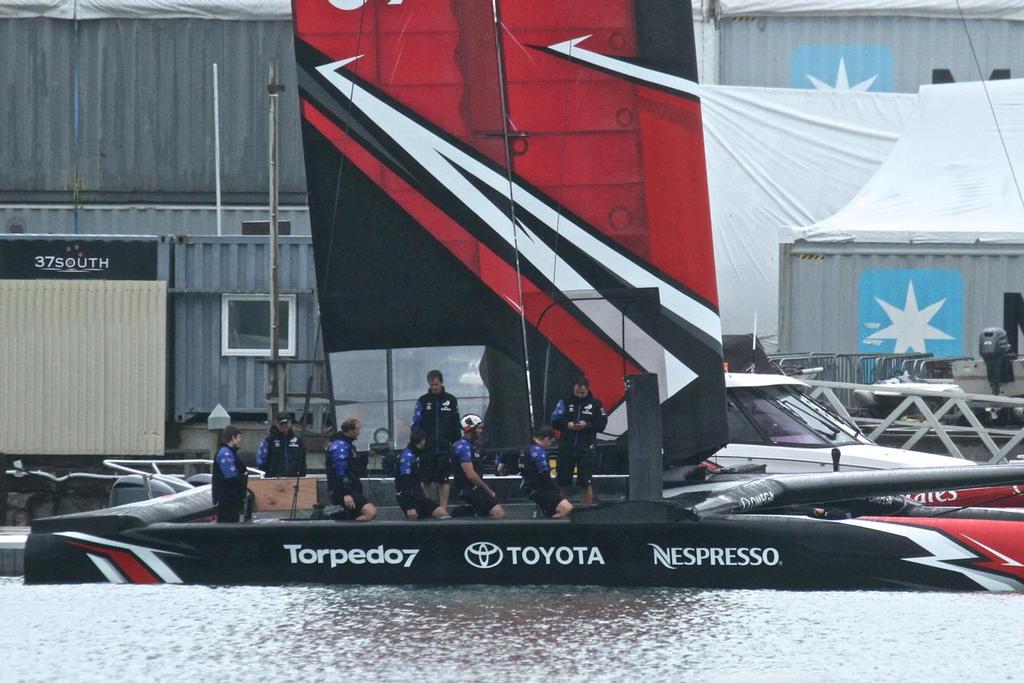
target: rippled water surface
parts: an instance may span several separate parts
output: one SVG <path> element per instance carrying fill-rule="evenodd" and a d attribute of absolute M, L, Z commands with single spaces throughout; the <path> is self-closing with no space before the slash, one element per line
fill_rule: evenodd
<path fill-rule="evenodd" d="M 226 587 L 102 585 L 24 586 L 19 578 L 0 578 L 0 681 L 224 681 L 381 680 L 385 681 L 624 680 L 768 681 L 862 681 L 896 676 L 918 681 L 1024 681 L 1024 595 L 851 592 L 800 592 L 538 587 L 497 588 L 329 587 Z"/>

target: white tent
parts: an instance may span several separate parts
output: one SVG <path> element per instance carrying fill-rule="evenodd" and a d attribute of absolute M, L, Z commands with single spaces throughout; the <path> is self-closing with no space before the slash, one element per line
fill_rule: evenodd
<path fill-rule="evenodd" d="M 809 225 L 834 213 L 861 189 L 893 148 L 914 108 L 917 95 L 730 87 L 703 87 L 702 102 L 722 328 L 725 333 L 749 333 L 755 330 L 769 350 L 775 349 L 778 339 L 779 225 Z"/>
<path fill-rule="evenodd" d="M 921 87 L 917 106 L 904 134 L 886 161 L 855 197 L 834 215 L 809 226 L 781 230 L 781 242 L 798 240 L 836 242 L 1024 243 L 1024 79 L 1011 80 L 927 86 Z"/>

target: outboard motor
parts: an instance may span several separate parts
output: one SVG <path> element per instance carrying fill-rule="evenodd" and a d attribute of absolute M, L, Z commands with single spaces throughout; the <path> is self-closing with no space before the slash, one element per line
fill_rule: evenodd
<path fill-rule="evenodd" d="M 994 395 L 998 395 L 1000 386 L 1013 381 L 1012 354 L 1011 346 L 1006 331 L 1001 328 L 990 327 L 984 329 L 980 336 L 979 343 L 979 354 L 985 362 L 988 380 Z"/>

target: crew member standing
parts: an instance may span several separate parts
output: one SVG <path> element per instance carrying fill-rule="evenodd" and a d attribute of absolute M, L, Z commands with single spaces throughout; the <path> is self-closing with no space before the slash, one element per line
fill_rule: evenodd
<path fill-rule="evenodd" d="M 426 433 L 427 445 L 421 456 L 420 467 L 420 474 L 425 496 L 429 497 L 432 483 L 438 485 L 438 500 L 441 507 L 446 509 L 449 497 L 450 450 L 453 442 L 460 438 L 458 399 L 445 390 L 443 374 L 435 368 L 427 373 L 428 391 L 417 400 L 411 426 L 413 430 L 419 429 Z"/>
<path fill-rule="evenodd" d="M 560 432 L 557 459 L 557 481 L 563 497 L 568 497 L 568 487 L 572 484 L 574 469 L 576 473 L 576 482 L 582 493 L 582 504 L 589 507 L 593 502 L 592 478 L 596 459 L 594 448 L 597 433 L 605 429 L 607 418 L 602 403 L 590 392 L 589 379 L 581 376 L 574 384 L 571 396 L 558 402 L 551 416 L 551 425 Z"/>
<path fill-rule="evenodd" d="M 265 471 L 266 477 L 286 477 L 305 476 L 307 468 L 306 461 L 306 450 L 302 439 L 292 431 L 290 415 L 281 412 L 274 424 L 270 427 L 268 435 L 261 441 L 256 454 L 256 467 Z"/>
<path fill-rule="evenodd" d="M 410 436 L 408 446 L 399 457 L 394 481 L 398 503 L 408 519 L 449 518 L 447 511 L 425 495 L 419 476 L 419 458 L 427 442 L 426 435 L 420 430 L 414 430 Z"/>
<path fill-rule="evenodd" d="M 247 470 L 238 454 L 238 449 L 242 439 L 241 430 L 233 425 L 228 425 L 222 429 L 220 436 L 220 446 L 215 456 L 212 474 L 212 497 L 217 510 L 217 522 L 222 523 L 238 523 L 247 494 Z"/>
<path fill-rule="evenodd" d="M 483 419 L 474 414 L 468 414 L 460 420 L 463 436 L 452 446 L 452 458 L 456 490 L 456 494 L 473 508 L 477 515 L 483 517 L 502 518 L 506 515 L 503 507 L 498 503 L 495 493 L 483 480 L 479 473 L 480 453 L 476 445 L 483 433 Z"/>
<path fill-rule="evenodd" d="M 573 509 L 572 505 L 559 491 L 558 487 L 552 478 L 547 449 L 554 445 L 556 438 L 555 430 L 551 426 L 543 425 L 534 430 L 533 442 L 529 448 L 522 470 L 522 475 L 530 492 L 529 496 L 543 511 L 546 516 L 554 518 L 567 517 Z"/>
<path fill-rule="evenodd" d="M 343 506 L 345 515 L 348 519 L 356 521 L 371 521 L 377 516 L 377 508 L 364 497 L 360 478 L 353 470 L 352 466 L 356 453 L 354 442 L 361 432 L 361 422 L 355 418 L 348 418 L 341 423 L 341 429 L 332 436 L 332 440 L 327 450 L 326 472 L 327 476 L 328 490 L 332 504 Z"/>

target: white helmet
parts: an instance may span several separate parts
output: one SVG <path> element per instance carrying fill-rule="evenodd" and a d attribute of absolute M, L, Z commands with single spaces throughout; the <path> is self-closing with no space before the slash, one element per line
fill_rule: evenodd
<path fill-rule="evenodd" d="M 460 419 L 460 424 L 463 431 L 468 432 L 474 431 L 479 426 L 483 424 L 482 418 L 475 414 L 467 414 Z"/>

